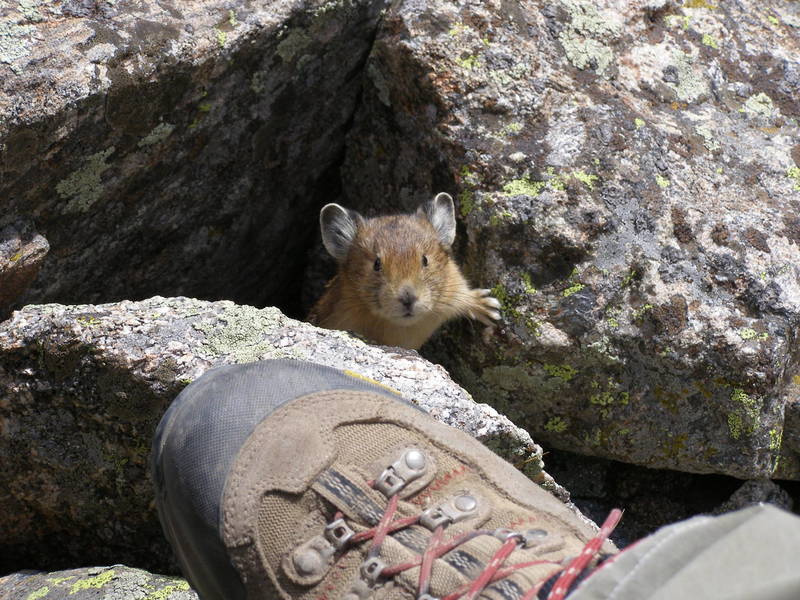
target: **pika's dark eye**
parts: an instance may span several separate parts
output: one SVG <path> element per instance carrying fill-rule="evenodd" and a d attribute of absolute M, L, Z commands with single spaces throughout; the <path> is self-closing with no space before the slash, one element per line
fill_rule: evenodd
<path fill-rule="evenodd" d="M 429 263 L 428 259 L 426 255 L 423 255 L 422 258 L 422 265 L 423 267 L 427 267 Z"/>
<path fill-rule="evenodd" d="M 380 257 L 376 258 L 374 263 L 373 266 L 374 271 L 377 272 L 381 271 L 382 265 Z"/>

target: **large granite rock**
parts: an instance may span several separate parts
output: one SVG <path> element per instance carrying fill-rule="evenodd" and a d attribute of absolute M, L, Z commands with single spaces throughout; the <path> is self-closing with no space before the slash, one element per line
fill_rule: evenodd
<path fill-rule="evenodd" d="M 254 305 L 287 305 L 298 294 L 306 246 L 313 235 L 317 208 L 337 192 L 336 166 L 342 161 L 345 130 L 356 106 L 362 71 L 383 2 L 182 0 L 118 2 L 16 0 L 0 6 L 0 228 L 27 219 L 52 247 L 38 278 L 15 296 L 16 306 L 33 302 L 89 302 L 147 298 L 155 294 L 234 299 Z M 0 312 L 8 301 L 0 295 Z"/>
<path fill-rule="evenodd" d="M 289 319 L 273 308 L 259 310 L 225 301 L 213 303 L 183 298 L 155 298 L 140 302 L 71 306 L 56 305 L 28 306 L 0 325 L 0 529 L 0 573 L 26 568 L 51 569 L 78 565 L 122 563 L 159 571 L 170 568 L 170 552 L 156 518 L 147 466 L 152 434 L 166 407 L 183 387 L 213 366 L 269 358 L 297 358 L 350 370 L 393 387 L 441 421 L 470 433 L 511 461 L 536 480 L 563 496 L 563 492 L 542 470 L 542 450 L 523 432 L 489 406 L 476 404 L 446 373 L 414 352 L 370 346 L 343 333 L 323 330 Z"/>
<path fill-rule="evenodd" d="M 366 67 L 369 80 L 349 141 L 343 177 L 349 204 L 368 213 L 412 207 L 435 192 L 448 191 L 457 197 L 464 230 L 462 252 L 473 284 L 491 288 L 504 305 L 504 322 L 488 347 L 480 344 L 478 331 L 457 323 L 424 352 L 440 361 L 477 397 L 491 402 L 542 442 L 555 447 L 655 467 L 728 474 L 743 478 L 800 478 L 800 379 L 798 341 L 800 318 L 800 52 L 800 5 L 782 2 L 635 2 L 436 1 L 395 3 L 384 18 Z"/>
<path fill-rule="evenodd" d="M 467 322 L 455 323 L 426 349 L 481 400 L 490 401 L 552 446 L 647 465 L 752 478 L 800 477 L 800 377 L 798 370 L 800 183 L 798 32 L 800 8 L 791 3 L 631 2 L 435 1 L 394 2 L 377 27 L 386 2 L 362 0 L 100 2 L 28 0 L 3 4 L 0 15 L 0 313 L 23 302 L 94 302 L 175 293 L 283 306 L 294 313 L 318 206 L 346 189 L 345 203 L 370 213 L 413 207 L 439 190 L 457 196 L 461 223 L 458 251 L 474 284 L 491 287 L 504 304 L 504 321 L 487 345 Z M 26 466 L 0 493 L 11 526 L 6 556 L 35 557 L 45 544 L 24 549 L 16 532 L 34 529 L 66 557 L 83 548 L 67 532 L 77 523 L 88 524 L 87 543 L 103 549 L 90 562 L 165 561 L 163 542 L 143 501 L 145 440 L 167 402 L 187 380 L 217 360 L 193 352 L 194 344 L 223 353 L 222 339 L 185 325 L 201 315 L 230 311 L 239 359 L 254 358 L 284 343 L 317 357 L 314 343 L 261 337 L 256 310 L 217 304 L 188 316 L 183 301 L 159 301 L 148 316 L 133 307 L 29 309 L 4 326 L 2 417 L 16 411 L 2 441 Z M 403 379 L 419 358 L 358 351 L 346 360 Z M 430 409 L 457 422 L 459 389 Z M 139 327 L 136 351 L 103 351 Z M 494 437 L 536 455 L 516 433 Z M 171 346 L 153 321 L 190 348 Z M 110 496 L 128 512 L 122 517 L 102 501 Z M 123 548 L 121 531 L 143 543 Z"/>
<path fill-rule="evenodd" d="M 154 574 L 121 565 L 116 565 L 109 567 L 91 567 L 52 572 L 25 571 L 11 574 L 0 578 L 0 598 L 7 600 L 88 600 L 100 598 L 107 600 L 197 600 L 198 596 L 183 579 Z"/>
<path fill-rule="evenodd" d="M 0 229 L 0 321 L 8 317 L 12 306 L 17 299 L 22 296 L 35 279 L 49 250 L 49 245 L 46 239 L 35 231 L 30 222 L 15 222 Z"/>

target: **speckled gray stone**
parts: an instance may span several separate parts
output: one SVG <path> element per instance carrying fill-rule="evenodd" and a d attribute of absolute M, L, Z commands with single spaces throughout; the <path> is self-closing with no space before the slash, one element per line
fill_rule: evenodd
<path fill-rule="evenodd" d="M 275 308 L 257 309 L 224 301 L 213 303 L 191 299 L 158 297 L 143 301 L 98 305 L 31 305 L 0 324 L 0 500 L 0 558 L 0 572 L 80 559 L 82 565 L 121 562 L 158 570 L 169 564 L 169 552 L 156 519 L 147 467 L 151 436 L 166 407 L 182 388 L 213 366 L 269 358 L 294 358 L 351 370 L 395 389 L 440 420 L 473 435 L 517 465 L 537 481 L 564 497 L 564 493 L 542 469 L 542 451 L 527 434 L 486 404 L 476 404 L 466 392 L 452 381 L 444 369 L 423 359 L 414 351 L 370 346 L 342 332 L 322 330 L 287 318 Z"/>
<path fill-rule="evenodd" d="M 800 293 L 800 36 L 800 4 L 774 1 L 708 2 L 469 1 L 396 3 L 383 20 L 366 68 L 369 81 L 349 141 L 344 173 L 346 204 L 367 213 L 407 210 L 441 190 L 455 196 L 463 229 L 456 246 L 472 284 L 490 289 L 503 303 L 503 323 L 487 346 L 474 329 L 457 322 L 422 351 L 444 365 L 477 398 L 491 403 L 547 446 L 654 467 L 727 474 L 746 479 L 800 477 L 798 432 Z"/>
<path fill-rule="evenodd" d="M 22 296 L 34 280 L 40 269 L 49 250 L 49 243 L 43 236 L 37 233 L 30 222 L 19 221 L 0 228 L 0 321 L 8 317 L 11 307 L 18 298 Z"/>
<path fill-rule="evenodd" d="M 154 574 L 121 565 L 114 565 L 109 567 L 91 567 L 51 572 L 24 571 L 0 577 L 0 597 L 6 600 L 87 600 L 101 598 L 105 600 L 197 600 L 198 596 L 183 579 Z"/>
<path fill-rule="evenodd" d="M 39 276 L 16 303 L 78 303 L 146 298 L 155 294 L 234 299 L 255 305 L 285 304 L 298 294 L 305 247 L 314 236 L 315 213 L 337 187 L 334 171 L 343 156 L 345 129 L 354 112 L 361 86 L 360 74 L 384 1 L 374 0 L 175 0 L 128 2 L 11 0 L 0 7 L 0 229 L 19 219 L 29 219 L 52 246 Z"/>

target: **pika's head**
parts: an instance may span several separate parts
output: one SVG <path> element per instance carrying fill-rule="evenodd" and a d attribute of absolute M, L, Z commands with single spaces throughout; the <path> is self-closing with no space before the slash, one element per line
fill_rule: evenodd
<path fill-rule="evenodd" d="M 388 320 L 396 325 L 411 326 L 440 310 L 448 295 L 449 270 L 453 268 L 450 253 L 451 246 L 454 240 L 456 224 L 452 197 L 445 193 L 440 193 L 432 200 L 421 205 L 415 213 L 366 219 L 356 212 L 333 203 L 322 207 L 320 221 L 323 245 L 339 264 L 339 276 L 351 300 L 365 304 L 374 315 Z"/>

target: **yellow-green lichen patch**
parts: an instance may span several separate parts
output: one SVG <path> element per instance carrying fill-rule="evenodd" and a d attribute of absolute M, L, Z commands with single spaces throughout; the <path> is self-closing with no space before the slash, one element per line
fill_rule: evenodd
<path fill-rule="evenodd" d="M 547 431 L 558 433 L 563 433 L 568 427 L 567 422 L 563 418 L 555 416 L 551 418 L 545 423 L 544 428 Z"/>
<path fill-rule="evenodd" d="M 499 283 L 491 289 L 492 296 L 500 302 L 503 314 L 513 319 L 524 320 L 524 324 L 530 329 L 534 335 L 539 335 L 540 324 L 532 318 L 521 313 L 515 304 L 521 299 L 519 295 L 510 293 L 502 283 Z"/>
<path fill-rule="evenodd" d="M 528 178 L 522 178 L 510 181 L 503 186 L 504 195 L 511 196 L 523 195 L 532 196 L 536 196 L 543 190 L 547 183 L 540 181 L 533 181 Z"/>
<path fill-rule="evenodd" d="M 536 319 L 536 318 L 526 315 L 523 323 L 531 335 L 535 337 L 540 337 L 542 334 L 542 321 Z"/>
<path fill-rule="evenodd" d="M 673 57 L 675 67 L 677 75 L 677 83 L 670 83 L 676 93 L 678 100 L 688 103 L 694 102 L 709 92 L 709 84 L 706 78 L 702 74 L 694 68 L 695 57 L 689 54 L 681 52 L 676 52 Z"/>
<path fill-rule="evenodd" d="M 593 405 L 607 408 L 613 405 L 627 406 L 629 402 L 630 397 L 627 391 L 616 392 L 611 389 L 605 389 L 589 396 L 589 402 Z M 609 379 L 609 387 L 614 388 L 619 386 Z M 593 388 L 598 389 L 600 385 L 593 381 Z"/>
<path fill-rule="evenodd" d="M 583 38 L 573 35 L 569 35 L 562 32 L 560 39 L 568 59 L 576 68 L 583 70 L 591 67 L 595 68 L 599 75 L 603 75 L 613 61 L 614 57 L 612 50 L 607 46 L 591 38 Z"/>
<path fill-rule="evenodd" d="M 464 217 L 468 216 L 473 210 L 475 206 L 474 198 L 474 194 L 471 190 L 465 189 L 458 194 L 459 204 L 459 208 L 460 214 Z"/>
<path fill-rule="evenodd" d="M 702 39 L 703 44 L 714 49 L 718 49 L 719 47 L 717 42 L 715 38 L 709 34 L 703 34 Z"/>
<path fill-rule="evenodd" d="M 701 125 L 696 128 L 696 132 L 703 138 L 705 148 L 711 152 L 721 149 L 721 145 L 715 138 L 713 131 L 709 125 Z"/>
<path fill-rule="evenodd" d="M 607 325 L 611 328 L 618 328 L 620 324 L 618 320 L 614 317 L 608 317 L 606 321 Z"/>
<path fill-rule="evenodd" d="M 794 183 L 794 189 L 800 192 L 800 167 L 795 166 L 791 167 L 787 170 L 787 175 Z"/>
<path fill-rule="evenodd" d="M 719 7 L 710 3 L 706 0 L 687 0 L 684 5 L 686 8 L 690 8 L 694 9 L 701 8 L 707 9 L 714 10 Z"/>
<path fill-rule="evenodd" d="M 736 440 L 740 439 L 742 435 L 748 435 L 752 434 L 758 424 L 760 411 L 763 404 L 762 398 L 758 396 L 750 396 L 741 388 L 734 388 L 731 394 L 730 399 L 734 406 L 734 410 L 728 414 L 727 418 L 730 436 Z"/>
<path fill-rule="evenodd" d="M 562 293 L 562 297 L 566 298 L 580 291 L 586 287 L 585 284 L 580 283 L 576 283 L 565 289 Z"/>
<path fill-rule="evenodd" d="M 730 436 L 735 440 L 739 440 L 742 434 L 743 428 L 743 423 L 741 415 L 738 413 L 729 413 L 727 419 Z"/>
<path fill-rule="evenodd" d="M 225 31 L 215 28 L 215 34 L 217 42 L 220 47 L 224 47 L 226 43 L 227 39 L 227 34 Z"/>
<path fill-rule="evenodd" d="M 280 351 L 265 338 L 265 334 L 280 324 L 280 312 L 273 308 L 257 309 L 250 306 L 236 306 L 232 304 L 218 316 L 218 320 L 196 324 L 195 328 L 208 336 L 203 343 L 202 353 L 210 357 L 229 356 L 237 363 L 251 362 L 267 356 L 271 358 L 290 357 L 290 352 Z"/>
<path fill-rule="evenodd" d="M 769 432 L 769 449 L 774 452 L 780 450 L 782 443 L 782 429 L 771 429 Z"/>
<path fill-rule="evenodd" d="M 612 49 L 604 42 L 613 40 L 619 35 L 620 27 L 607 16 L 602 15 L 594 4 L 580 0 L 561 0 L 570 17 L 570 22 L 564 27 L 559 35 L 559 40 L 570 63 L 577 68 L 583 70 L 590 68 L 595 69 L 598 75 L 604 75 L 615 59 Z"/>
<path fill-rule="evenodd" d="M 175 126 L 164 121 L 155 127 L 143 138 L 137 144 L 139 148 L 148 147 L 161 142 L 171 134 L 175 128 Z"/>
<path fill-rule="evenodd" d="M 666 178 L 659 174 L 655 174 L 655 179 L 657 184 L 660 188 L 665 189 L 670 185 L 670 181 Z"/>
<path fill-rule="evenodd" d="M 231 27 L 236 28 L 239 23 L 235 12 L 233 9 L 229 9 L 228 14 L 228 22 Z"/>
<path fill-rule="evenodd" d="M 596 175 L 588 174 L 582 171 L 576 171 L 571 174 L 575 178 L 579 181 L 585 184 L 590 190 L 594 190 L 594 182 L 598 180 L 598 178 Z"/>
<path fill-rule="evenodd" d="M 529 295 L 533 295 L 538 292 L 532 284 L 531 276 L 525 272 L 521 274 L 521 278 L 523 286 L 525 293 Z"/>
<path fill-rule="evenodd" d="M 564 191 L 566 188 L 565 178 L 562 174 L 557 174 L 554 167 L 551 166 L 546 169 L 545 173 L 547 178 L 546 183 L 551 189 L 559 191 Z"/>
<path fill-rule="evenodd" d="M 186 581 L 178 581 L 177 583 L 168 585 L 161 589 L 150 593 L 142 600 L 167 600 L 175 593 L 187 591 L 191 588 Z"/>
<path fill-rule="evenodd" d="M 745 102 L 740 111 L 757 116 L 764 117 L 769 117 L 773 115 L 774 111 L 774 104 L 771 98 L 766 93 L 760 92 L 757 94 L 751 95 Z"/>
<path fill-rule="evenodd" d="M 81 591 L 96 588 L 100 588 L 107 584 L 115 576 L 115 572 L 112 568 L 97 575 L 83 579 L 81 579 L 73 584 L 70 588 L 69 594 L 71 595 Z"/>
<path fill-rule="evenodd" d="M 115 151 L 113 146 L 105 150 L 94 154 L 88 157 L 83 166 L 56 185 L 56 191 L 62 198 L 70 200 L 62 209 L 65 214 L 86 212 L 99 200 L 103 193 L 103 188 L 101 182 L 101 175 L 111 167 L 106 163 L 106 159 Z"/>
<path fill-rule="evenodd" d="M 634 123 L 637 130 L 644 126 L 646 124 L 644 120 L 638 117 L 634 119 Z"/>
<path fill-rule="evenodd" d="M 496 212 L 489 217 L 489 226 L 495 227 L 501 224 L 510 220 L 514 216 L 511 212 L 507 210 L 501 210 L 503 211 Z"/>
<path fill-rule="evenodd" d="M 470 28 L 461 22 L 457 22 L 453 24 L 447 34 L 452 37 L 457 37 L 470 30 Z"/>
<path fill-rule="evenodd" d="M 34 26 L 30 25 L 17 25 L 6 22 L 0 22 L 0 62 L 10 64 L 15 61 L 26 56 L 30 53 L 30 36 L 35 30 Z"/>
<path fill-rule="evenodd" d="M 556 365 L 550 364 L 544 364 L 543 369 L 548 375 L 562 379 L 566 383 L 570 381 L 578 372 L 575 368 L 567 364 Z"/>
<path fill-rule="evenodd" d="M 665 24 L 669 27 L 681 27 L 685 30 L 688 30 L 691 22 L 691 15 L 668 14 L 664 16 Z"/>
<path fill-rule="evenodd" d="M 766 331 L 760 334 L 752 328 L 740 328 L 737 333 L 745 341 L 754 339 L 763 340 L 768 339 L 769 335 Z"/>
<path fill-rule="evenodd" d="M 45 585 L 32 592 L 26 596 L 26 600 L 39 600 L 47 596 L 50 592 L 50 588 Z"/>
<path fill-rule="evenodd" d="M 780 21 L 778 18 L 771 14 L 767 14 L 766 18 L 772 25 L 776 26 L 780 25 Z"/>
<path fill-rule="evenodd" d="M 626 275 L 621 283 L 621 287 L 624 288 L 628 287 L 638 276 L 638 271 L 635 269 L 630 269 Z"/>
<path fill-rule="evenodd" d="M 514 135 L 518 133 L 522 130 L 523 126 L 520 122 L 514 122 L 507 124 L 503 127 L 501 131 L 501 135 L 506 136 Z"/>
<path fill-rule="evenodd" d="M 90 327 L 98 324 L 102 321 L 93 316 L 86 317 L 78 317 L 75 321 L 79 323 Z"/>
<path fill-rule="evenodd" d="M 646 313 L 654 308 L 654 306 L 648 303 L 638 308 L 633 311 L 631 316 L 633 322 L 637 323 L 641 323 L 645 314 Z"/>
<path fill-rule="evenodd" d="M 479 180 L 476 174 L 470 169 L 468 165 L 463 165 L 460 170 L 459 174 L 464 182 L 469 185 L 474 186 L 478 184 Z"/>
<path fill-rule="evenodd" d="M 463 69 L 471 70 L 479 66 L 479 58 L 475 55 L 469 55 L 469 56 L 457 58 L 455 62 Z"/>
<path fill-rule="evenodd" d="M 499 283 L 491 289 L 491 295 L 498 300 L 503 308 L 506 307 L 509 299 L 507 291 L 505 287 L 502 283 Z"/>

